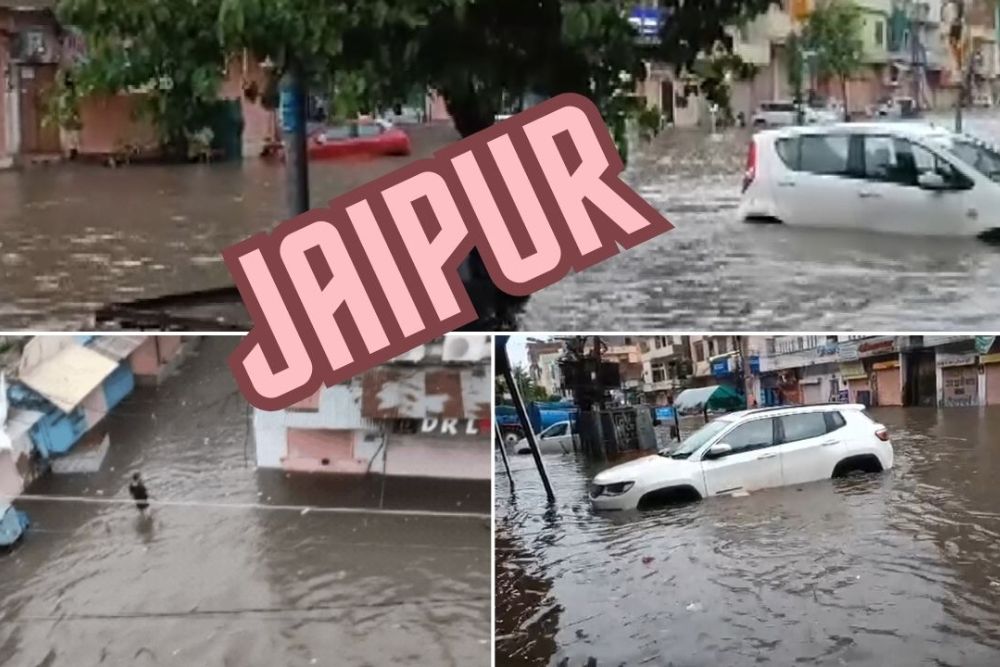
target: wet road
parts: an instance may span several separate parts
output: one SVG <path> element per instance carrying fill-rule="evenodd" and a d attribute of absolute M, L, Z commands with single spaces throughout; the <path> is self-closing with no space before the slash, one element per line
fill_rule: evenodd
<path fill-rule="evenodd" d="M 39 167 L 19 172 L 0 171 L 0 329 L 80 329 L 101 304 L 232 285 L 232 280 L 222 261 L 220 250 L 257 232 L 269 230 L 285 218 L 283 165 L 250 157 L 241 163 L 212 165 L 133 166 L 116 169 L 86 164 L 66 164 L 47 168 Z M 433 151 L 458 137 L 450 126 L 429 126 L 410 130 L 414 154 L 408 158 L 386 158 L 310 163 L 311 204 L 316 206 Z"/>
<path fill-rule="evenodd" d="M 523 330 L 780 329 L 894 330 L 903 322 L 912 330 L 968 330 L 996 325 L 992 307 L 1000 297 L 1000 250 L 976 240 L 919 238 L 745 224 L 735 220 L 748 137 L 747 131 L 732 130 L 713 138 L 700 131 L 668 131 L 649 146 L 635 150 L 625 178 L 676 225 L 676 229 L 533 295 L 515 325 Z M 79 164 L 0 175 L 0 328 L 79 328 L 101 304 L 231 285 L 219 250 L 284 219 L 282 167 L 250 158 L 236 165 L 106 168 Z M 313 204 L 319 204 L 404 164 L 406 159 L 384 158 L 362 162 L 313 163 L 311 170 Z M 457 138 L 449 127 L 412 129 L 415 160 Z M 972 115 L 966 126 L 977 135 L 1000 140 L 1000 112 Z"/>
<path fill-rule="evenodd" d="M 149 523 L 140 520 L 131 506 L 21 501 L 34 523 L 24 542 L 10 553 L 0 553 L 0 664 L 21 667 L 77 667 L 83 665 L 233 666 L 282 665 L 487 664 L 489 656 L 490 539 L 488 522 L 462 519 L 342 515 L 251 509 L 158 507 Z M 141 468 L 153 499 L 234 503 L 309 504 L 320 502 L 322 486 L 329 505 L 336 505 L 338 480 L 329 478 L 304 484 L 280 474 L 255 474 L 251 441 L 247 444 L 247 413 L 224 362 L 236 339 L 205 339 L 196 354 L 160 390 L 138 390 L 116 410 L 110 424 L 111 450 L 100 474 L 49 476 L 31 492 L 125 498 L 129 472 Z M 386 506 L 403 507 L 414 502 L 400 488 L 388 488 Z M 342 490 L 350 504 L 368 504 L 353 486 Z"/>
<path fill-rule="evenodd" d="M 609 665 L 949 665 L 974 667 L 1000 664 L 1000 445 L 1000 409 L 872 409 L 872 414 L 891 428 L 898 466 L 889 474 L 762 491 L 745 498 L 716 498 L 678 508 L 594 516 L 586 500 L 586 483 L 595 469 L 568 457 L 546 459 L 559 502 L 546 513 L 541 485 L 529 459 L 518 458 L 515 498 L 503 478 L 497 480 L 497 665 L 584 665 L 593 657 L 598 667 Z"/>
<path fill-rule="evenodd" d="M 649 330 L 666 328 L 708 330 L 899 330 L 961 330 L 997 324 L 994 305 L 1000 297 L 1000 250 L 973 239 L 931 239 L 741 223 L 735 219 L 749 136 L 747 131 L 732 130 L 713 138 L 695 130 L 662 134 L 653 144 L 633 154 L 625 179 L 676 226 L 674 230 L 532 295 L 520 323 L 522 330 Z M 1000 142 L 1000 111 L 987 118 L 980 114 L 966 120 L 966 130 Z M 932 118 L 951 128 L 950 117 Z"/>

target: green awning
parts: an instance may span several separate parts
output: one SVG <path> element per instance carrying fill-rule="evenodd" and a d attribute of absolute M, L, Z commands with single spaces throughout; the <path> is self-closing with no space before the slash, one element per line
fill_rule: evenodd
<path fill-rule="evenodd" d="M 744 397 L 731 387 L 723 385 L 715 385 L 706 387 L 687 389 L 681 392 L 675 400 L 674 405 L 678 410 L 684 412 L 710 410 L 723 410 L 728 411 L 745 409 L 746 403 Z"/>

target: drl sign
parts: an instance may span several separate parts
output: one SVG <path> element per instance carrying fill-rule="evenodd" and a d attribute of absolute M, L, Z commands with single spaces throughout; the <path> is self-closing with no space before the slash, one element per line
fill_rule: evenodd
<path fill-rule="evenodd" d="M 479 435 L 479 428 L 476 420 L 461 420 L 453 418 L 440 419 L 436 418 L 425 418 L 422 423 L 421 429 L 421 433 L 436 433 L 444 435 Z"/>

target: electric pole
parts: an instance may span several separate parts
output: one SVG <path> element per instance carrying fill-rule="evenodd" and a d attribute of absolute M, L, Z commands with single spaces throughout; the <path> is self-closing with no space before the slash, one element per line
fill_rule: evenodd
<path fill-rule="evenodd" d="M 286 204 L 289 216 L 294 217 L 309 209 L 308 158 L 306 144 L 306 93 L 301 68 L 297 63 L 292 63 L 282 78 L 280 92 L 280 103 L 285 162 L 285 184 Z"/>

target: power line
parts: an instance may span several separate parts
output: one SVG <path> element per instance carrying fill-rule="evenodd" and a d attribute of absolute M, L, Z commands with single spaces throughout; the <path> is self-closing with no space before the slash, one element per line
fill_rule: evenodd
<path fill-rule="evenodd" d="M 491 513 L 461 512 L 367 508 L 329 507 L 310 505 L 271 505 L 259 503 L 230 503 L 190 500 L 151 500 L 146 501 L 151 507 L 180 507 L 239 510 L 293 511 L 303 515 L 311 513 L 354 515 L 378 515 L 412 517 L 475 519 L 491 519 Z M 101 498 L 85 496 L 24 494 L 18 496 L 0 495 L 0 499 L 11 502 L 24 501 L 114 505 L 134 505 L 136 501 L 126 498 Z"/>

